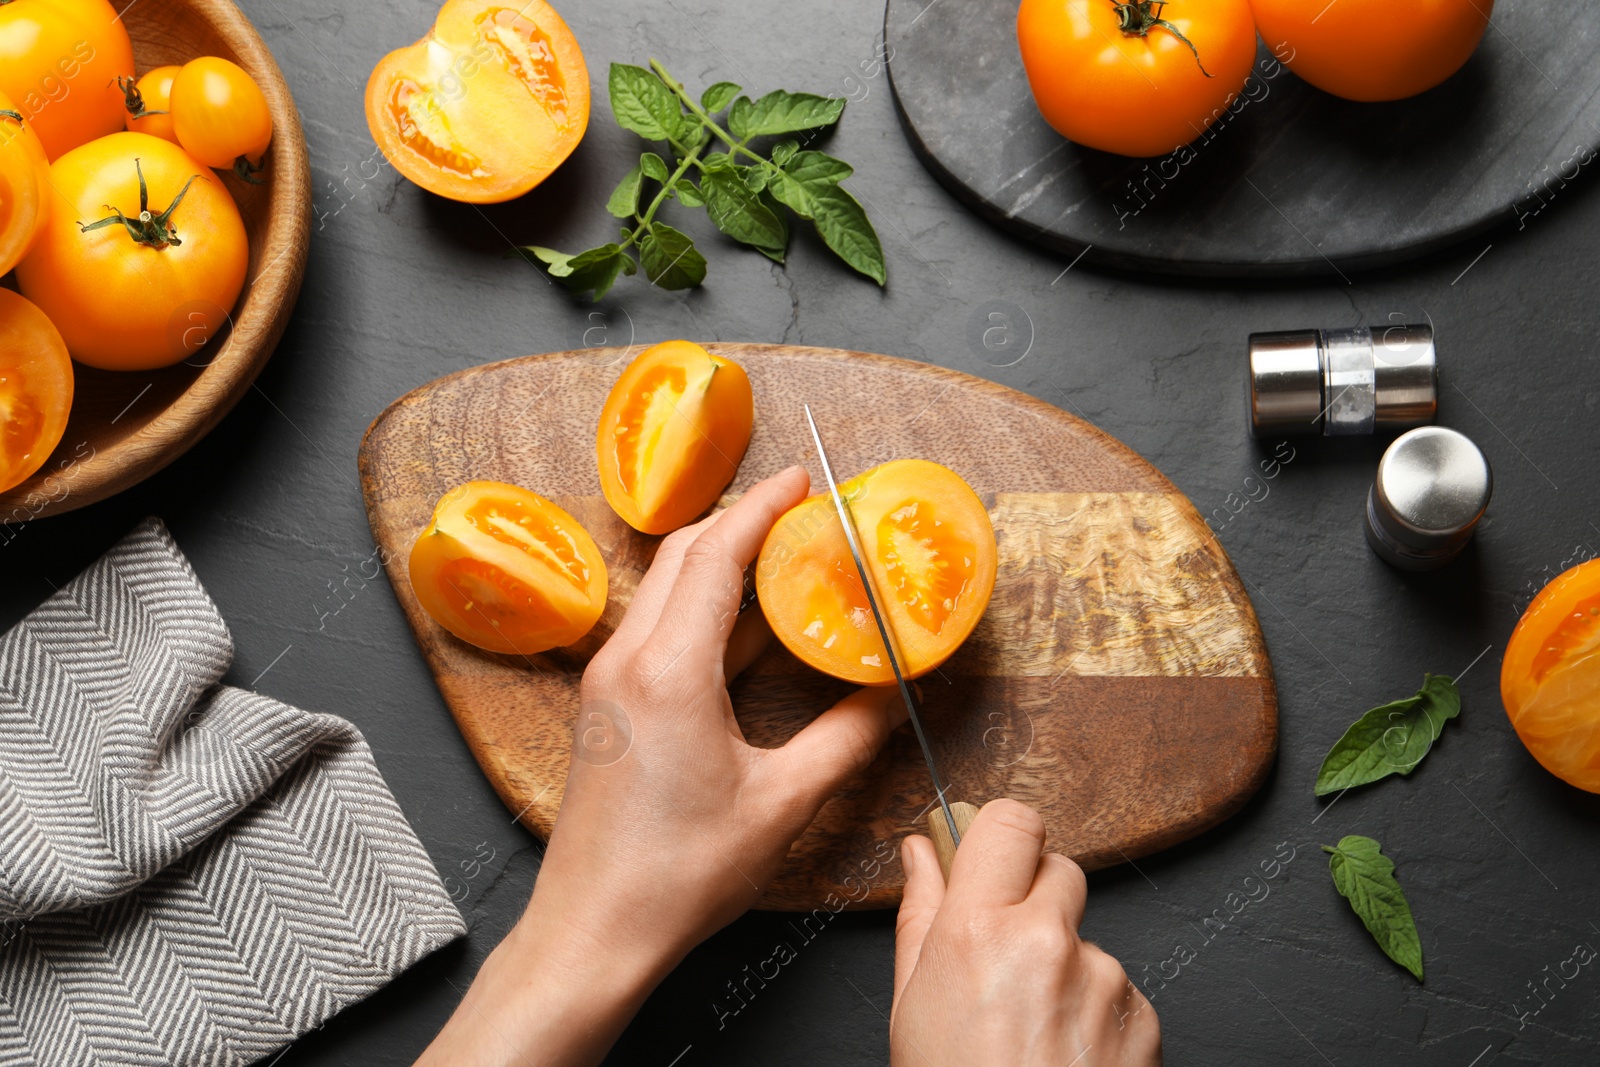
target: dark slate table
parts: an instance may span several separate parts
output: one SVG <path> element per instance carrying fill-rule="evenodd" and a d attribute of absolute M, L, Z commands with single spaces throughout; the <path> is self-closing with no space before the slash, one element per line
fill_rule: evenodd
<path fill-rule="evenodd" d="M 1600 947 L 1600 801 L 1545 774 L 1516 742 L 1497 697 L 1498 661 L 1531 593 L 1570 562 L 1600 553 L 1595 337 L 1600 197 L 1585 173 L 1519 227 L 1508 205 L 1504 229 L 1407 269 L 1283 285 L 1200 283 L 1096 273 L 1003 236 L 960 208 L 911 156 L 877 54 L 883 8 L 873 1 L 754 5 L 708 0 L 564 5 L 603 95 L 606 63 L 661 58 L 680 79 L 841 93 L 852 100 L 831 149 L 857 166 L 852 186 L 878 224 L 889 263 L 887 291 L 846 273 L 812 239 L 797 239 L 787 270 L 713 238 L 705 288 L 668 294 L 627 279 L 598 307 L 576 304 L 523 262 L 502 258 L 512 240 L 580 249 L 612 232 L 603 200 L 639 145 L 614 127 L 602 101 L 585 143 L 560 173 L 521 203 L 481 211 L 429 197 L 381 164 L 362 118 L 361 88 L 378 57 L 420 36 L 434 17 L 434 0 L 370 3 L 245 0 L 293 86 L 309 139 L 316 189 L 313 248 L 297 315 L 258 387 L 190 456 L 121 498 L 23 529 L 1 549 L 0 623 L 8 626 L 148 513 L 164 516 L 230 623 L 238 649 L 229 681 L 355 721 L 470 922 L 471 934 L 285 1052 L 281 1066 L 408 1064 L 447 1017 L 482 960 L 525 904 L 541 848 L 501 807 L 458 736 L 384 580 L 358 577 L 373 548 L 357 484 L 355 450 L 369 420 L 402 392 L 455 369 L 526 353 L 678 337 L 834 345 L 926 360 L 1000 381 L 1083 415 L 1148 457 L 1209 515 L 1253 593 L 1281 687 L 1281 758 L 1261 794 L 1224 826 L 1171 851 L 1092 876 L 1086 932 L 1151 984 L 1171 1064 L 1401 1063 L 1446 1067 L 1594 1063 L 1600 1031 L 1600 967 L 1546 983 L 1581 942 Z M 1440 421 L 1473 436 L 1495 465 L 1496 499 L 1468 556 L 1436 576 L 1406 576 L 1378 562 L 1362 541 L 1361 510 L 1382 441 L 1301 442 L 1275 479 L 1261 481 L 1258 464 L 1272 453 L 1246 438 L 1241 393 L 1244 336 L 1252 330 L 1433 320 L 1444 374 Z M 892 914 L 844 915 L 719 1026 L 726 987 L 796 937 L 783 916 L 751 914 L 702 947 L 652 997 L 609 1061 L 618 1064 L 883 1064 L 891 989 Z M 1331 808 L 1310 790 L 1322 752 L 1362 710 L 1414 690 L 1424 671 L 1464 674 L 1462 715 L 1415 774 L 1347 795 Z M 1422 987 L 1382 957 L 1333 887 L 1318 846 L 1352 832 L 1377 837 L 1397 862 L 1424 943 L 1428 980 Z M 862 418 L 901 419 L 891 398 L 863 397 Z M 1265 862 L 1293 854 L 1272 880 L 1244 883 Z"/>

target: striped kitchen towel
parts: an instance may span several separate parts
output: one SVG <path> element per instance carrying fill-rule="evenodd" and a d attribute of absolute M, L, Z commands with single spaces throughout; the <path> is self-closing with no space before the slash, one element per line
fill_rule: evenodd
<path fill-rule="evenodd" d="M 159 520 L 149 519 L 0 639 L 0 1067 L 88 1067 L 92 1065 L 245 1065 L 270 1054 L 383 985 L 421 957 L 466 932 L 433 865 L 389 792 L 360 733 L 350 723 L 218 683 L 233 656 L 230 636 L 214 604 Z"/>

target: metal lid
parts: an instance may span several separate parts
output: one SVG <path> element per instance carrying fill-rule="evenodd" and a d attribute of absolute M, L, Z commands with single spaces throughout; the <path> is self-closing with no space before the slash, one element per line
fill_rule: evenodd
<path fill-rule="evenodd" d="M 1254 333 L 1248 338 L 1250 432 L 1256 438 L 1308 434 L 1339 435 L 1370 434 L 1379 428 L 1399 429 L 1431 423 L 1437 408 L 1437 364 L 1432 329 L 1427 325 L 1395 325 L 1377 328 L 1363 327 Z"/>
<path fill-rule="evenodd" d="M 1493 482 L 1491 467 L 1479 448 L 1463 434 L 1443 427 L 1428 426 L 1412 430 L 1398 437 L 1383 454 L 1367 503 L 1366 527 L 1369 543 L 1386 561 L 1406 569 L 1421 570 L 1444 565 L 1468 543 L 1490 500 Z"/>
<path fill-rule="evenodd" d="M 1250 370 L 1249 385 L 1250 435 L 1259 438 L 1319 433 L 1323 407 L 1323 377 L 1319 330 L 1304 330 L 1251 334 L 1248 340 Z"/>

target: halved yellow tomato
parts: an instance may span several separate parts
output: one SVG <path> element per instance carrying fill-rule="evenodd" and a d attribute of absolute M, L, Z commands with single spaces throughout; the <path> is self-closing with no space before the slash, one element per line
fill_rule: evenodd
<path fill-rule="evenodd" d="M 548 500 L 521 487 L 492 481 L 470 481 L 448 492 L 438 501 L 432 521 L 415 542 L 409 560 L 410 579 L 420 604 L 436 622 L 463 640 L 491 651 L 526 655 L 569 644 L 584 636 L 600 618 L 607 599 L 608 573 L 596 543 L 575 517 Z"/>
<path fill-rule="evenodd" d="M 423 188 L 447 198 L 472 203 L 502 202 L 526 193 L 556 169 L 576 147 L 586 130 L 590 110 L 589 75 L 577 40 L 556 11 L 542 0 L 447 0 L 429 34 L 414 45 L 392 52 L 378 63 L 367 84 L 365 110 L 372 137 L 396 169 Z"/>
<path fill-rule="evenodd" d="M 1509 718 L 1524 746 L 1547 770 L 1580 789 L 1600 793 L 1600 558 L 1569 569 L 1547 585 L 1531 603 L 1512 634 L 1502 663 L 1501 696 Z"/>
<path fill-rule="evenodd" d="M 74 390 L 74 375 L 65 342 L 44 312 L 24 297 L 0 287 L 0 491 L 11 489 L 36 473 L 57 445 L 65 430 Z"/>
<path fill-rule="evenodd" d="M 633 527 L 647 534 L 667 533 L 689 523 L 713 505 L 734 476 L 751 436 L 754 403 L 748 377 L 739 365 L 687 341 L 667 341 L 648 348 L 625 369 L 605 401 L 597 431 L 597 456 L 602 490 L 615 512 Z"/>
<path fill-rule="evenodd" d="M 957 473 L 937 463 L 915 459 L 887 462 L 841 484 L 880 603 L 907 678 L 920 677 L 946 660 L 973 631 L 988 606 L 996 577 L 997 549 L 991 521 L 981 500 Z M 819 493 L 780 517 L 765 541 L 757 565 L 756 585 L 759 602 L 776 636 L 801 660 L 831 675 L 861 685 L 890 685 L 895 680 L 831 496 Z"/>
<path fill-rule="evenodd" d="M 4 93 L 0 91 L 0 275 L 6 274 L 24 257 L 48 214 L 49 207 L 47 174 L 49 165 L 43 146 L 32 126 Z"/>

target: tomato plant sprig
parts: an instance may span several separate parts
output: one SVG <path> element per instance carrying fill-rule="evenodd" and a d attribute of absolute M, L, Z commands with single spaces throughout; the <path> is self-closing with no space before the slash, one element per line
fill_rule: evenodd
<path fill-rule="evenodd" d="M 158 213 L 150 211 L 148 190 L 139 159 L 135 159 L 140 195 L 140 210 L 137 217 L 130 219 L 114 206 L 106 205 L 111 215 L 89 224 L 78 223 L 81 232 L 85 233 L 121 223 L 135 242 L 158 250 L 170 246 L 178 246 L 183 244 L 170 220 L 199 175 L 192 175 L 166 209 Z"/>
<path fill-rule="evenodd" d="M 572 255 L 538 245 L 523 246 L 516 251 L 568 288 L 600 299 L 621 274 L 634 275 L 641 265 L 650 281 L 666 289 L 690 288 L 704 281 L 707 262 L 688 235 L 658 219 L 658 214 L 669 199 L 689 208 L 703 208 L 722 233 L 782 264 L 791 231 L 785 209 L 813 223 L 824 243 L 852 268 L 884 285 L 885 266 L 880 242 L 860 203 L 839 184 L 854 172 L 849 165 L 786 136 L 831 127 L 840 119 L 846 103 L 841 99 L 778 90 L 753 100 L 732 82 L 715 82 L 697 99 L 658 62 L 650 60 L 650 69 L 613 63 L 609 75 L 610 106 L 619 125 L 650 141 L 665 142 L 672 164 L 654 151 L 645 151 L 608 198 L 607 211 L 625 222 L 618 240 Z M 763 155 L 751 143 L 763 138 L 781 138 Z M 647 203 L 642 204 L 647 180 L 658 187 Z"/>
<path fill-rule="evenodd" d="M 1197 48 L 1174 24 L 1161 16 L 1166 5 L 1165 0 L 1134 0 L 1127 2 L 1112 1 L 1120 21 L 1119 27 L 1125 35 L 1146 37 L 1151 29 L 1158 27 L 1166 30 L 1191 50 L 1202 73 L 1208 78 L 1212 77 L 1201 62 Z"/>

